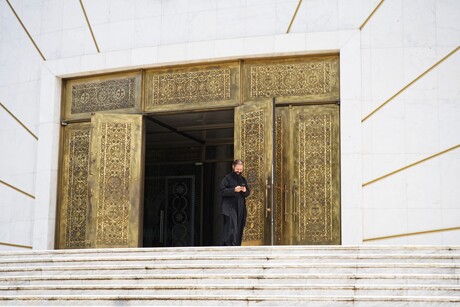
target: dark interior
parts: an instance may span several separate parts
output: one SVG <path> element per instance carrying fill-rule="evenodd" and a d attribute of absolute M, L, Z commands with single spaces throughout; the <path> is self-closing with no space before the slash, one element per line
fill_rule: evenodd
<path fill-rule="evenodd" d="M 213 246 L 220 245 L 220 240 L 222 225 L 220 206 L 219 184 L 223 176 L 230 171 L 233 157 L 234 131 L 234 116 L 233 109 L 226 110 L 155 115 L 147 115 L 145 119 L 146 125 L 144 202 L 143 247 L 204 246 Z"/>

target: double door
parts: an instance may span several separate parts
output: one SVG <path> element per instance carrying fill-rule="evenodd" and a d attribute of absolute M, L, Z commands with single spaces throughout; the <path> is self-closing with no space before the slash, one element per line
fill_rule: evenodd
<path fill-rule="evenodd" d="M 275 107 L 271 100 L 238 107 L 235 113 L 235 156 L 245 161 L 245 173 L 254 194 L 247 200 L 248 220 L 243 239 L 243 244 L 252 245 L 340 244 L 341 240 L 340 208 L 339 123 L 339 105 L 318 105 Z"/>
<path fill-rule="evenodd" d="M 245 174 L 253 193 L 247 200 L 248 216 L 243 240 L 245 245 L 318 244 L 340 244 L 339 117 L 339 107 L 335 105 L 275 107 L 273 101 L 250 102 L 235 109 L 234 137 L 235 157 L 245 160 Z M 58 232 L 59 248 L 116 247 L 134 247 L 142 245 L 143 161 L 143 120 L 141 115 L 115 114 L 96 114 L 92 116 L 91 123 L 72 124 L 64 128 L 63 139 L 63 154 Z"/>

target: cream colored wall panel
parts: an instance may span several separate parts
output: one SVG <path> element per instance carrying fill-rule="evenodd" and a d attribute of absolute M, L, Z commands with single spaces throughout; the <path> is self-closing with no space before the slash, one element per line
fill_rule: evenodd
<path fill-rule="evenodd" d="M 439 163 L 439 159 L 434 159 L 421 164 L 420 164 L 409 169 L 405 172 L 407 193 L 407 208 L 410 210 L 415 208 L 414 212 L 420 209 L 440 209 L 444 206 L 441 203 L 441 183 L 439 179 L 441 176 Z M 455 185 L 449 184 L 452 189 Z M 419 231 L 417 230 L 409 230 L 412 231 Z M 440 217 L 440 211 L 438 215 Z"/>
<path fill-rule="evenodd" d="M 188 42 L 207 41 L 216 39 L 217 35 L 216 27 L 217 21 L 216 10 L 210 10 L 205 11 L 191 12 L 188 17 L 188 22 L 186 28 L 187 29 L 186 34 Z"/>
<path fill-rule="evenodd" d="M 245 11 L 246 15 L 246 27 L 245 36 L 249 36 L 270 35 L 276 34 L 285 33 L 285 32 L 276 33 L 276 4 L 273 2 L 268 2 L 252 4 L 250 0 L 247 4 Z"/>
<path fill-rule="evenodd" d="M 360 27 L 373 10 L 379 4 L 380 0 L 365 0 L 367 1 L 359 0 L 348 0 L 344 1 L 340 0 L 338 2 L 338 27 L 341 29 L 356 29 Z"/>
<path fill-rule="evenodd" d="M 406 127 L 405 131 L 406 135 L 405 146 L 405 150 L 406 154 L 420 154 L 424 153 L 428 156 L 445 149 L 439 147 L 440 132 L 439 127 L 439 106 L 437 100 L 427 99 L 409 99 L 399 102 L 405 106 L 405 119 Z"/>
<path fill-rule="evenodd" d="M 161 26 L 161 16 L 155 16 L 155 17 L 136 19 L 134 25 L 134 48 L 139 48 L 159 45 L 161 40 L 161 35 L 160 31 L 154 29 L 159 29 Z"/>
<path fill-rule="evenodd" d="M 442 240 L 443 244 L 450 245 L 459 245 L 460 243 L 460 230 L 455 230 L 457 231 L 449 231 L 442 234 Z M 458 214 L 457 216 L 459 216 Z"/>
<path fill-rule="evenodd" d="M 188 42 L 189 41 L 187 37 L 188 31 L 188 26 L 189 22 L 188 17 L 189 17 L 188 13 L 184 13 L 180 14 L 177 11 L 176 14 L 167 15 L 167 16 L 163 15 L 161 25 L 161 40 L 160 45 L 167 45 L 171 44 Z"/>
<path fill-rule="evenodd" d="M 0 204 L 0 242 L 13 244 L 26 245 L 30 246 L 32 242 L 32 228 L 31 228 L 34 209 L 34 200 L 0 183 L 0 193 L 1 197 Z M 3 250 L 12 250 L 12 247 L 7 248 L 3 246 Z"/>
<path fill-rule="evenodd" d="M 396 93 L 405 85 L 404 80 L 404 61 L 403 63 L 404 52 L 404 48 L 373 48 L 371 52 L 371 64 L 372 73 L 371 78 L 372 82 L 371 86 L 372 92 L 372 105 L 374 109 Z"/>
<path fill-rule="evenodd" d="M 306 47 L 306 39 L 305 34 L 301 33 L 292 33 L 288 34 L 284 34 L 276 35 L 275 38 L 275 52 L 280 52 L 280 53 L 284 52 L 295 51 L 302 52 Z"/>
<path fill-rule="evenodd" d="M 403 63 L 404 75 L 403 79 L 404 79 L 403 83 L 401 87 L 411 82 L 422 74 L 439 60 L 436 50 L 431 46 L 427 45 L 422 47 L 414 47 L 404 48 Z M 435 83 L 432 81 L 430 85 L 434 85 Z M 411 92 L 417 91 L 411 88 Z M 421 78 L 429 77 L 425 75 Z M 431 76 L 436 74 L 430 73 Z M 417 87 L 420 89 L 420 86 Z"/>
<path fill-rule="evenodd" d="M 456 50 L 458 51 L 448 58 L 435 69 L 438 77 L 438 95 L 439 99 L 460 99 L 459 83 L 460 75 L 460 50 Z M 438 48 L 438 57 L 441 58 L 445 56 L 456 48 Z M 459 39 L 456 47 L 460 46 L 460 39 Z M 460 20 L 459 22 L 459 28 L 460 26 Z"/>
<path fill-rule="evenodd" d="M 218 38 L 221 39 L 240 37 L 244 37 L 244 35 L 246 28 L 246 19 L 245 13 L 246 11 L 244 6 L 240 7 L 234 7 L 223 9 L 218 9 L 216 16 L 216 30 L 218 34 Z"/>
<path fill-rule="evenodd" d="M 403 2 L 403 24 L 404 46 L 407 47 L 433 47 L 436 43 L 436 0 L 412 0 Z"/>
<path fill-rule="evenodd" d="M 440 99 L 438 102 L 439 126 L 439 148 L 443 150 L 460 144 L 460 135 L 458 132 L 458 128 L 460 121 L 460 105 L 458 99 Z"/>
<path fill-rule="evenodd" d="M 372 48 L 399 48 L 403 47 L 403 22 L 402 24 L 403 16 L 403 1 L 398 0 L 396 1 L 385 1 L 384 5 L 381 5 L 380 7 L 366 26 L 370 28 L 371 34 L 370 39 Z"/>
<path fill-rule="evenodd" d="M 458 47 L 460 40 L 460 28 L 459 24 L 460 8 L 458 1 L 454 0 L 443 0 L 441 1 L 436 1 L 436 37 L 437 41 L 436 42 L 438 47 Z"/>
<path fill-rule="evenodd" d="M 234 57 L 239 55 L 244 54 L 244 38 L 237 38 L 233 39 L 219 40 L 215 41 L 215 56 L 218 57 Z"/>

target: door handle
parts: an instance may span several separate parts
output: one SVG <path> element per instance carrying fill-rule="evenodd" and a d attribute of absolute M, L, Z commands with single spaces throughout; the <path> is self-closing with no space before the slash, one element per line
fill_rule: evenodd
<path fill-rule="evenodd" d="M 286 200 L 288 199 L 288 193 L 289 193 L 287 185 L 285 183 L 283 193 L 283 197 L 284 215 L 284 220 L 285 222 L 289 222 L 289 220 L 288 215 L 289 217 L 289 212 Z"/>
<path fill-rule="evenodd" d="M 296 203 L 297 197 L 296 182 L 294 181 L 292 188 L 292 195 L 293 197 L 292 201 L 293 207 L 293 213 L 294 221 L 296 221 L 298 213 L 297 202 Z"/>
<path fill-rule="evenodd" d="M 268 218 L 268 214 L 271 210 L 268 203 L 269 203 L 268 199 L 269 191 L 270 187 L 271 189 L 270 178 L 271 177 L 267 177 L 266 181 L 265 190 L 265 218 Z"/>

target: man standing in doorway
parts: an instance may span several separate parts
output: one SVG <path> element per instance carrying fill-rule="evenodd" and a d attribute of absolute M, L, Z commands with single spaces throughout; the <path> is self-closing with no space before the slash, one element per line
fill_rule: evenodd
<path fill-rule="evenodd" d="M 221 182 L 220 188 L 222 199 L 221 206 L 223 218 L 223 232 L 222 245 L 229 246 L 240 246 L 242 241 L 243 231 L 245 226 L 247 213 L 245 199 L 250 195 L 250 190 L 246 180 L 242 175 L 243 169 L 243 160 L 236 160 L 232 162 L 232 172 L 226 175 Z"/>

